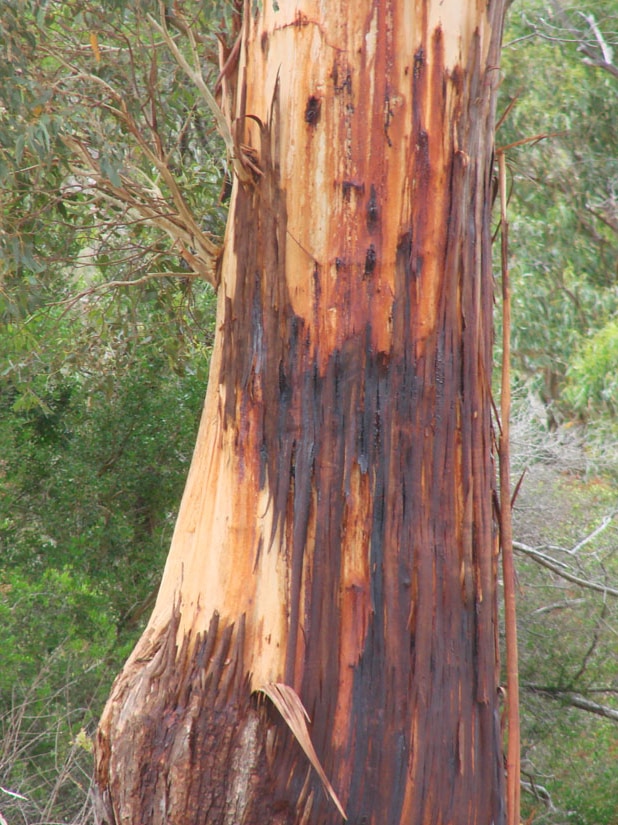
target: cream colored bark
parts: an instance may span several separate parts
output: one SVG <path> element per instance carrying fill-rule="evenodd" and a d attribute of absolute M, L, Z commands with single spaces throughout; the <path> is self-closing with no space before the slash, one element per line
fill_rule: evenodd
<path fill-rule="evenodd" d="M 272 1 L 246 4 L 239 64 L 232 82 L 235 134 L 255 152 L 260 172 L 251 183 L 235 184 L 221 265 L 216 338 L 202 423 L 159 596 L 147 630 L 115 686 L 100 727 L 97 776 L 102 818 L 110 822 L 256 822 L 261 815 L 282 823 L 338 822 L 341 818 L 272 708 L 250 696 L 272 682 L 289 685 L 310 711 L 315 749 L 354 823 L 503 822 L 503 785 L 497 713 L 496 576 L 491 507 L 490 399 L 492 283 L 489 232 L 494 98 L 503 3 L 499 0 Z M 138 758 L 149 761 L 147 781 L 131 767 L 127 744 L 138 729 Z"/>

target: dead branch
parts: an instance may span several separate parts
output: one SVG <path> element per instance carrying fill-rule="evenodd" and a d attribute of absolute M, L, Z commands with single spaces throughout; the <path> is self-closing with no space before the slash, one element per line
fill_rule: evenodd
<path fill-rule="evenodd" d="M 508 230 L 506 168 L 505 153 L 501 150 L 498 154 L 499 170 L 499 185 L 501 212 L 501 261 L 503 316 L 503 342 L 500 414 L 500 434 L 498 444 L 500 491 L 499 523 L 504 585 L 504 602 L 506 649 L 508 738 L 507 751 L 507 825 L 520 825 L 520 747 L 519 684 L 515 584 L 515 574 L 513 556 L 512 503 L 510 484 L 510 417 L 511 411 L 510 360 L 511 307 L 508 261 Z"/>
<path fill-rule="evenodd" d="M 603 532 L 604 532 L 614 519 L 615 513 L 606 515 L 599 526 L 575 545 L 571 550 L 565 550 L 568 554 L 573 555 L 577 554 L 579 550 Z"/>
<path fill-rule="evenodd" d="M 572 573 L 566 565 L 554 559 L 550 556 L 542 552 L 538 549 L 519 541 L 514 541 L 513 544 L 514 549 L 525 554 L 542 566 L 545 567 L 564 579 L 585 588 L 593 590 L 614 597 L 618 597 L 618 589 L 596 582 L 583 578 Z"/>
<path fill-rule="evenodd" d="M 581 17 L 585 20 L 596 42 L 596 47 L 586 40 L 581 30 L 571 23 L 564 8 L 559 0 L 551 0 L 551 4 L 564 29 L 571 35 L 578 44 L 578 48 L 585 56 L 583 62 L 587 65 L 601 69 L 618 78 L 618 67 L 613 62 L 613 51 L 604 38 L 593 15 L 580 12 Z"/>
<path fill-rule="evenodd" d="M 548 686 L 541 686 L 533 684 L 526 684 L 522 686 L 533 692 L 542 694 L 577 708 L 610 720 L 614 722 L 618 722 L 618 710 L 609 706 L 600 704 L 591 700 L 580 694 L 561 689 Z"/>
<path fill-rule="evenodd" d="M 572 706 L 603 717 L 613 721 L 618 722 L 618 710 L 594 702 L 578 694 L 568 694 L 566 698 L 568 702 Z"/>
<path fill-rule="evenodd" d="M 586 598 L 579 598 L 577 599 L 563 599 L 563 600 L 539 607 L 532 611 L 531 615 L 540 615 L 552 612 L 558 610 L 566 609 L 586 604 Z"/>
<path fill-rule="evenodd" d="M 554 804 L 550 793 L 546 787 L 537 783 L 533 776 L 526 774 L 528 778 L 527 780 L 521 779 L 521 787 L 528 793 L 543 802 L 547 806 L 548 811 L 555 812 L 557 809 Z"/>

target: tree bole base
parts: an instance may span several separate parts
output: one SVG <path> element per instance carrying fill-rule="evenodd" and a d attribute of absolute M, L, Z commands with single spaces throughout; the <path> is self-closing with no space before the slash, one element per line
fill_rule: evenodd
<path fill-rule="evenodd" d="M 116 683 L 99 728 L 96 745 L 97 771 L 95 794 L 95 812 L 98 825 L 116 825 L 133 821 L 136 809 L 150 825 L 220 825 L 265 822 L 287 825 L 304 820 L 309 812 L 318 783 L 308 781 L 311 768 L 272 707 L 262 696 L 251 692 L 248 674 L 243 672 L 244 622 L 222 626 L 218 615 L 213 615 L 207 634 L 199 634 L 193 643 L 188 635 L 180 652 L 176 650 L 178 612 L 157 638 L 144 639 Z M 288 762 L 287 778 L 297 763 L 294 802 L 285 800 L 285 788 L 277 788 L 281 756 Z"/>

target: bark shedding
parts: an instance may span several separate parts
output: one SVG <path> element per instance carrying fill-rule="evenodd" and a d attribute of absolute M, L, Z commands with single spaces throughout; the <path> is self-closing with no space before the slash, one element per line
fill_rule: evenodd
<path fill-rule="evenodd" d="M 335 0 L 324 13 L 318 0 L 245 5 L 239 66 L 233 79 L 235 125 L 259 161 L 255 183 L 235 185 L 222 260 L 215 347 L 202 422 L 159 597 L 146 632 L 115 683 L 98 732 L 96 781 L 101 823 L 337 823 L 342 818 L 298 742 L 262 691 L 279 682 L 294 690 L 309 713 L 312 745 L 351 822 L 364 825 L 505 822 L 503 761 L 498 712 L 496 540 L 491 508 L 493 484 L 490 387 L 492 328 L 490 224 L 494 105 L 503 2 Z"/>

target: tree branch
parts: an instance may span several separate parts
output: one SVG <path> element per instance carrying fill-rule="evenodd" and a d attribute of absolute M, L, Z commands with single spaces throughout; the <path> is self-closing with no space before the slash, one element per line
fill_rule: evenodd
<path fill-rule="evenodd" d="M 550 1 L 562 25 L 574 38 L 578 44 L 578 49 L 586 55 L 583 62 L 587 65 L 604 70 L 618 79 L 618 67 L 613 62 L 613 51 L 604 38 L 592 14 L 586 14 L 580 13 L 588 25 L 597 43 L 601 53 L 601 57 L 599 57 L 597 50 L 584 39 L 583 32 L 571 23 L 561 3 L 557 0 Z"/>
<path fill-rule="evenodd" d="M 123 186 L 114 185 L 102 172 L 96 159 L 85 142 L 71 136 L 63 136 L 63 142 L 81 162 L 81 166 L 72 168 L 75 174 L 93 178 L 89 188 L 96 190 L 102 197 L 117 205 L 128 206 L 134 213 L 165 232 L 178 247 L 179 253 L 199 276 L 205 279 L 216 288 L 218 279 L 217 268 L 220 249 L 199 228 L 168 168 L 164 172 L 160 160 L 156 165 L 171 190 L 175 211 L 152 182 L 150 191 L 125 174 L 119 174 Z"/>
<path fill-rule="evenodd" d="M 578 694 L 571 694 L 567 696 L 568 703 L 578 708 L 614 721 L 614 722 L 618 722 L 618 710 L 594 702 Z"/>
<path fill-rule="evenodd" d="M 600 525 L 588 535 L 574 546 L 568 553 L 572 555 L 576 554 L 580 549 L 606 530 L 611 523 L 615 515 L 613 512 L 611 514 L 604 516 Z"/>
<path fill-rule="evenodd" d="M 128 206 L 143 219 L 163 230 L 179 248 L 179 252 L 192 269 L 216 288 L 218 279 L 218 261 L 221 249 L 201 229 L 188 205 L 163 153 L 161 140 L 156 130 L 156 118 L 149 126 L 154 135 L 155 149 L 151 146 L 128 108 L 124 95 L 99 76 L 82 70 L 59 55 L 58 60 L 70 71 L 72 80 L 92 83 L 102 91 L 107 99 L 97 100 L 97 106 L 105 110 L 126 128 L 144 157 L 156 169 L 170 194 L 173 207 L 154 183 L 148 179 L 149 189 L 140 184 L 134 177 L 142 172 L 136 167 L 132 177 L 125 172 L 118 174 L 123 186 L 114 185 L 103 173 L 96 157 L 90 149 L 88 142 L 73 135 L 63 135 L 63 142 L 81 162 L 81 168 L 73 168 L 74 173 L 83 177 L 85 168 L 87 176 L 94 179 L 96 190 L 108 200 L 118 205 Z"/>
<path fill-rule="evenodd" d="M 574 693 L 557 688 L 546 686 L 540 686 L 533 684 L 524 684 L 523 687 L 535 693 L 540 693 L 560 701 L 565 702 L 569 705 L 586 711 L 610 720 L 614 722 L 618 722 L 618 710 L 595 702 L 578 693 Z"/>
<path fill-rule="evenodd" d="M 161 13 L 161 23 L 157 22 L 151 15 L 147 15 L 149 22 L 162 36 L 168 48 L 179 66 L 196 87 L 214 118 L 217 130 L 224 141 L 232 167 L 240 181 L 246 183 L 252 181 L 252 172 L 259 174 L 259 170 L 251 159 L 243 152 L 241 147 L 237 145 L 233 137 L 231 128 L 204 79 L 201 69 L 198 50 L 194 34 L 189 26 L 184 25 L 184 31 L 189 40 L 193 62 L 193 66 L 189 63 L 170 34 L 166 21 L 164 4 L 159 2 Z"/>
<path fill-rule="evenodd" d="M 167 271 L 163 272 L 149 273 L 135 279 L 127 280 L 114 280 L 92 286 L 79 292 L 79 293 L 63 300 L 49 304 L 51 306 L 62 306 L 66 307 L 66 312 L 83 299 L 91 295 L 98 294 L 104 294 L 115 289 L 127 287 L 131 288 L 142 285 L 151 281 L 166 278 L 190 279 L 196 276 L 190 272 L 175 272 Z"/>
<path fill-rule="evenodd" d="M 566 565 L 556 561 L 551 557 L 537 549 L 519 541 L 514 541 L 513 544 L 514 549 L 525 554 L 540 564 L 566 580 L 576 584 L 582 587 L 606 594 L 614 597 L 618 597 L 618 589 L 599 583 L 585 579 L 570 572 Z"/>
<path fill-rule="evenodd" d="M 538 784 L 530 774 L 525 774 L 528 776 L 528 780 L 521 779 L 521 787 L 530 794 L 544 803 L 549 811 L 554 812 L 558 810 L 554 804 L 550 793 L 545 786 Z"/>

